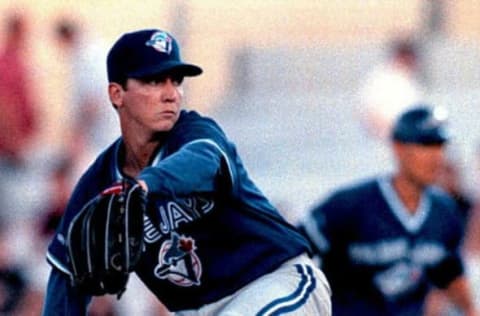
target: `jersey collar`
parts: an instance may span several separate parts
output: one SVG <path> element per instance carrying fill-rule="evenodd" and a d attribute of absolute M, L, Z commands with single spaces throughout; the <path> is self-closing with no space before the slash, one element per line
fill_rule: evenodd
<path fill-rule="evenodd" d="M 121 170 L 120 156 L 121 154 L 122 146 L 123 142 L 121 138 L 115 143 L 114 166 L 113 171 L 114 175 L 113 177 L 116 181 L 120 181 L 122 180 L 126 177 Z M 157 152 L 153 159 L 151 161 L 150 166 L 154 166 L 158 164 L 158 162 L 162 160 L 164 157 L 164 146 L 162 146 Z"/>
<path fill-rule="evenodd" d="M 419 204 L 415 213 L 411 214 L 400 199 L 392 184 L 392 177 L 383 177 L 378 180 L 378 184 L 381 192 L 385 200 L 389 206 L 392 212 L 408 232 L 415 233 L 419 231 L 429 214 L 431 207 L 431 202 L 426 191 L 422 192 Z"/>

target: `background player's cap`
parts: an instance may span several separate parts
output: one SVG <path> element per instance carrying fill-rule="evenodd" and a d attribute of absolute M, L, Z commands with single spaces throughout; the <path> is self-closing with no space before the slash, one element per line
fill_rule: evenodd
<path fill-rule="evenodd" d="M 449 140 L 451 135 L 447 127 L 447 120 L 448 114 L 445 108 L 438 107 L 434 107 L 426 105 L 418 105 L 403 112 L 396 121 L 391 133 L 391 137 L 393 140 L 405 143 L 414 143 L 427 145 L 434 144 L 442 144 Z"/>
<path fill-rule="evenodd" d="M 196 76 L 202 74 L 202 69 L 196 65 L 185 63 L 181 60 L 180 49 L 177 42 L 171 35 L 164 31 L 156 29 L 147 29 L 123 34 L 112 47 L 109 52 L 107 58 L 107 72 L 109 82 L 122 82 L 129 78 L 142 78 L 160 75 L 171 72 L 185 76 Z"/>

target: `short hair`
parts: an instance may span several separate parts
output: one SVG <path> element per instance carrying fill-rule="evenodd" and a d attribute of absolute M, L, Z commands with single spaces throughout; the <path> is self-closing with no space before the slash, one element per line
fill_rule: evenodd
<path fill-rule="evenodd" d="M 391 55 L 395 57 L 402 57 L 417 58 L 418 56 L 418 51 L 416 43 L 411 39 L 397 39 L 392 42 L 391 47 Z"/>
<path fill-rule="evenodd" d="M 71 21 L 66 19 L 61 19 L 63 20 L 58 21 L 55 27 L 55 34 L 61 39 L 69 41 L 73 40 L 77 33 L 78 29 L 75 23 Z"/>
<path fill-rule="evenodd" d="M 26 25 L 25 24 L 25 18 L 22 16 L 18 14 L 12 14 L 7 18 L 6 23 L 6 33 L 12 36 L 16 35 L 20 35 L 21 33 L 25 32 Z"/>

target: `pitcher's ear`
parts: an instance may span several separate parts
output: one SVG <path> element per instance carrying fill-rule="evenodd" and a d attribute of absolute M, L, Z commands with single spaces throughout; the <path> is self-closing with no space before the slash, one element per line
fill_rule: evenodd
<path fill-rule="evenodd" d="M 124 91 L 123 87 L 119 84 L 114 82 L 110 82 L 108 86 L 108 92 L 110 100 L 112 104 L 115 108 L 121 107 L 123 103 L 123 93 Z"/>

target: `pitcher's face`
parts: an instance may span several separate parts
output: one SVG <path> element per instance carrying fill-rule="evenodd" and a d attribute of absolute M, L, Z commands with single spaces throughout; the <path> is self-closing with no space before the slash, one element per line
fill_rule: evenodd
<path fill-rule="evenodd" d="M 183 93 L 181 86 L 183 77 L 166 76 L 160 77 L 136 79 L 129 78 L 126 83 L 125 89 L 120 87 L 121 90 L 118 96 L 116 102 L 111 102 L 117 105 L 118 110 L 121 122 L 128 121 L 128 124 L 121 125 L 132 126 L 143 129 L 149 133 L 164 132 L 171 130 L 179 118 Z"/>

